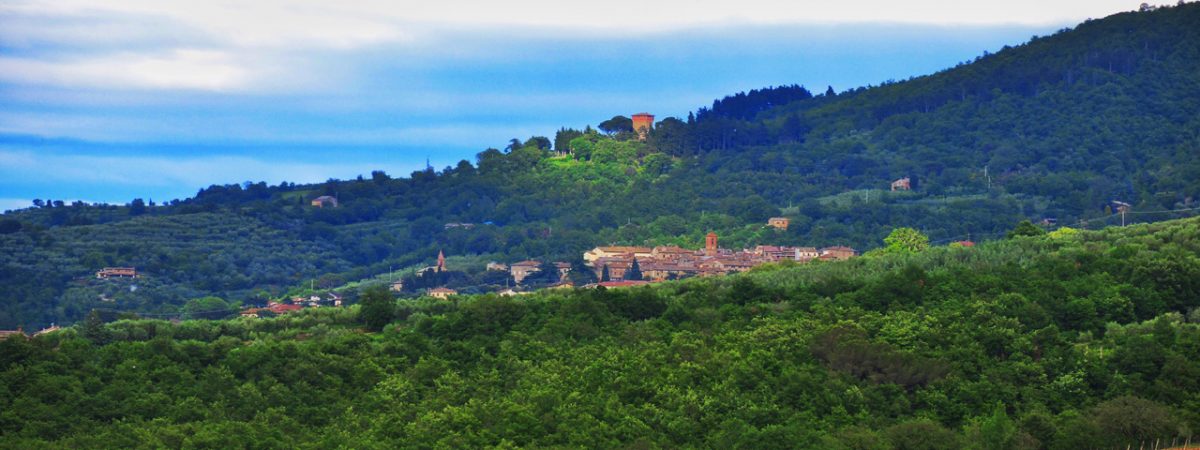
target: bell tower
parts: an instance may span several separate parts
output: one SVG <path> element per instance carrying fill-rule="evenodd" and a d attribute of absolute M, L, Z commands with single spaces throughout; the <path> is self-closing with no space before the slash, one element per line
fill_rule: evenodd
<path fill-rule="evenodd" d="M 718 245 L 718 237 L 715 232 L 711 232 L 706 235 L 705 244 L 705 250 L 706 254 L 710 255 L 714 255 L 717 253 Z"/>

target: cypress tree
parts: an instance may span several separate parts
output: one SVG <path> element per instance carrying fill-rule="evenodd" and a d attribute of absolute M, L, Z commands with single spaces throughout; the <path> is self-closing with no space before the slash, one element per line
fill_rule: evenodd
<path fill-rule="evenodd" d="M 643 278 L 640 268 L 640 265 L 635 257 L 632 262 L 631 267 L 626 272 L 624 278 L 626 280 L 642 280 Z"/>

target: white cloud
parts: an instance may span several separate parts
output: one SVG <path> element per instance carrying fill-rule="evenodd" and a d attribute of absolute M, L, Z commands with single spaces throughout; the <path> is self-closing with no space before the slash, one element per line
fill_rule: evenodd
<path fill-rule="evenodd" d="M 150 0 L 24 0 L 3 9 L 15 13 L 34 13 L 72 16 L 109 14 L 159 17 L 200 29 L 233 43 L 271 46 L 316 43 L 336 47 L 350 47 L 411 38 L 406 28 L 417 25 L 445 28 L 462 28 L 486 25 L 602 29 L 641 32 L 724 23 L 762 24 L 894 22 L 928 24 L 1026 24 L 1041 25 L 1100 17 L 1137 7 L 1127 0 L 1084 0 L 1047 2 L 1039 0 L 975 1 L 918 0 L 899 2 L 892 0 L 818 1 L 743 0 L 736 3 L 722 0 L 678 0 L 674 1 L 616 0 L 582 5 L 553 0 L 515 0 L 487 3 L 476 0 L 445 0 L 434 2 L 367 0 L 326 1 L 320 0 L 212 0 L 197 2 Z"/>
<path fill-rule="evenodd" d="M 0 81 L 18 84 L 44 84 L 69 87 L 176 89 L 224 91 L 246 88 L 260 76 L 236 60 L 234 56 L 226 52 L 200 49 L 176 49 L 165 53 L 152 55 L 132 53 L 93 55 L 78 59 L 50 60 L 16 57 L 0 57 Z"/>
<path fill-rule="evenodd" d="M 511 34 L 535 35 L 550 41 L 587 37 L 652 39 L 655 34 L 690 29 L 699 32 L 726 25 L 866 23 L 879 22 L 950 25 L 1017 24 L 1072 24 L 1089 17 L 1099 17 L 1133 7 L 1127 0 L 1087 0 L 1067 1 L 1015 0 L 1004 2 L 866 0 L 857 2 L 746 0 L 735 2 L 711 0 L 673 1 L 613 0 L 587 7 L 546 0 L 518 0 L 495 2 L 448 0 L 432 2 L 357 0 L 331 2 L 323 0 L 216 0 L 192 1 L 132 0 L 13 0 L 0 4 L 0 47 L 35 49 L 0 61 L 0 80 L 25 84 L 159 90 L 168 89 L 217 91 L 271 89 L 285 74 L 304 74 L 308 82 L 287 82 L 292 90 L 332 85 L 329 75 L 337 70 L 337 60 L 322 52 L 341 53 L 379 47 L 420 49 L 443 58 L 465 51 L 458 41 L 484 29 L 498 39 Z"/>
<path fill-rule="evenodd" d="M 41 32 L 44 39 L 74 34 L 81 21 L 102 24 L 116 21 L 141 23 L 142 29 L 119 31 L 121 35 L 161 34 L 173 28 L 198 31 L 209 42 L 241 47 L 332 48 L 349 48 L 408 39 L 409 35 L 395 21 L 395 15 L 386 11 L 404 11 L 395 5 L 378 9 L 345 7 L 344 2 L 326 2 L 306 0 L 258 0 L 250 2 L 223 0 L 198 1 L 120 0 L 100 2 L 84 0 L 24 0 L 0 7 L 0 19 L 5 20 L 46 20 L 55 18 L 69 22 L 72 26 Z"/>

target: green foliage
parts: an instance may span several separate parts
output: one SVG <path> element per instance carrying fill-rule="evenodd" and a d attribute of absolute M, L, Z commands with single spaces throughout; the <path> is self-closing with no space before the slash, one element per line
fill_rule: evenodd
<path fill-rule="evenodd" d="M 1013 229 L 1006 234 L 1006 237 L 1010 239 L 1017 237 L 1021 237 L 1038 236 L 1046 234 L 1045 230 L 1035 225 L 1028 220 L 1023 220 Z"/>
<path fill-rule="evenodd" d="M 1069 239 L 1079 234 L 1079 230 L 1069 227 L 1063 227 L 1047 233 L 1050 238 L 1055 239 Z"/>
<path fill-rule="evenodd" d="M 237 313 L 239 305 L 235 302 L 227 302 L 219 297 L 209 296 L 190 300 L 182 307 L 183 317 L 187 319 L 220 319 L 228 317 Z"/>
<path fill-rule="evenodd" d="M 376 286 L 366 290 L 360 297 L 359 322 L 371 330 L 377 331 L 382 329 L 386 325 L 392 321 L 395 316 L 395 302 L 390 292 L 383 286 Z"/>
<path fill-rule="evenodd" d="M 76 327 L 31 339 L 13 338 L 0 342 L 0 448 L 103 448 L 144 446 L 421 448 L 426 447 L 571 447 L 941 449 L 946 448 L 1105 448 L 1184 439 L 1200 428 L 1200 323 L 1187 322 L 1182 314 L 1200 301 L 1151 302 L 1131 317 L 1113 297 L 1152 298 L 1176 291 L 1174 277 L 1144 278 L 1141 270 L 1200 251 L 1200 219 L 1079 233 L 1069 240 L 1038 237 L 989 243 L 966 252 L 937 246 L 921 253 L 782 267 L 727 277 L 702 278 L 629 289 L 548 290 L 522 297 L 466 296 L 451 302 L 426 299 L 394 301 L 381 287 L 363 292 L 356 307 L 310 309 L 273 318 L 187 321 L 121 320 L 105 323 L 98 312 Z M 1065 306 L 1063 298 L 1092 299 L 1092 314 L 1114 318 L 1097 332 Z M 363 333 L 362 324 L 377 305 L 395 313 Z M 890 291 L 905 292 L 915 279 L 923 281 L 917 300 L 892 301 Z"/>
<path fill-rule="evenodd" d="M 576 286 L 582 286 L 599 281 L 591 267 L 586 266 L 581 258 L 577 258 L 572 261 L 570 270 L 568 273 L 568 279 Z"/>
<path fill-rule="evenodd" d="M 610 135 L 624 132 L 629 133 L 634 132 L 631 118 L 619 115 L 602 122 L 597 126 L 600 130 Z"/>
<path fill-rule="evenodd" d="M 882 249 L 883 253 L 900 254 L 909 254 L 918 253 L 925 250 L 929 247 L 929 238 L 913 228 L 903 227 L 894 230 L 883 240 L 885 245 Z"/>
<path fill-rule="evenodd" d="M 19 232 L 22 228 L 22 224 L 17 220 L 9 218 L 4 219 L 0 220 L 0 234 L 9 234 Z"/>
<path fill-rule="evenodd" d="M 443 170 L 421 170 L 403 178 L 385 174 L 306 185 L 255 182 L 207 187 L 194 197 L 162 204 L 94 205 L 39 199 L 34 207 L 6 214 L 0 232 L 0 328 L 78 322 L 93 308 L 176 315 L 189 299 L 212 296 L 249 304 L 307 287 L 314 280 L 333 284 L 373 278 L 392 269 L 427 266 L 437 250 L 510 262 L 526 259 L 566 261 L 599 244 L 662 244 L 700 246 L 707 231 L 716 230 L 727 247 L 762 245 L 849 246 L 869 251 L 895 228 L 919 229 L 936 243 L 972 236 L 981 241 L 1002 235 L 1021 219 L 1050 218 L 1092 229 L 1121 222 L 1103 206 L 1116 199 L 1132 204 L 1130 219 L 1149 221 L 1181 217 L 1193 208 L 1200 195 L 1200 162 L 1195 158 L 1200 112 L 1200 5 L 1188 4 L 1096 20 L 923 77 L 815 96 L 803 86 L 779 86 L 731 95 L 685 118 L 662 118 L 644 141 L 634 140 L 622 115 L 605 122 L 609 137 L 592 130 L 559 130 L 552 147 L 572 149 L 572 158 L 555 157 L 546 138 L 514 139 Z M 1112 301 L 1147 310 L 1190 300 L 1189 262 L 1167 269 L 1177 286 L 1177 296 L 1129 291 L 1078 294 L 1063 301 L 1082 318 L 1095 304 Z M 505 283 L 466 269 L 452 283 L 463 292 L 487 291 Z M 91 275 L 104 266 L 136 266 L 145 276 L 139 280 L 99 281 Z M 782 211 L 792 220 L 787 232 L 763 233 L 762 221 Z M 897 193 L 886 191 L 890 180 L 910 176 L 914 190 Z M 307 203 L 318 196 L 337 194 L 339 207 L 315 208 Z M 1140 277 L 1157 277 L 1148 269 Z"/>
<path fill-rule="evenodd" d="M 996 405 L 991 415 L 982 421 L 979 426 L 980 442 L 982 448 L 988 450 L 1008 450 L 1014 448 L 1016 443 L 1017 431 L 1016 425 L 1008 416 L 1003 403 L 999 401 Z"/>

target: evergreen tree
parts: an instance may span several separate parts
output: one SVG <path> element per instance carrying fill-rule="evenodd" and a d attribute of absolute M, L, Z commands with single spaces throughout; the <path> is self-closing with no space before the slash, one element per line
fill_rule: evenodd
<path fill-rule="evenodd" d="M 629 269 L 625 273 L 624 279 L 627 280 L 639 281 L 643 279 L 643 277 L 638 260 L 634 258 Z"/>
<path fill-rule="evenodd" d="M 611 135 L 623 132 L 633 132 L 632 119 L 621 115 L 617 115 L 610 119 L 600 123 L 599 125 L 599 129 L 607 134 Z"/>
<path fill-rule="evenodd" d="M 602 274 L 600 280 L 600 282 L 606 282 L 611 281 L 609 267 L 606 263 L 602 269 Z"/>
<path fill-rule="evenodd" d="M 570 144 L 571 140 L 583 136 L 583 133 L 577 130 L 564 127 L 557 131 L 554 141 L 554 150 L 558 152 L 571 152 Z"/>
<path fill-rule="evenodd" d="M 593 270 L 585 265 L 582 259 L 577 258 L 572 263 L 571 269 L 568 273 L 568 278 L 575 286 L 581 286 L 597 282 L 597 278 Z"/>
<path fill-rule="evenodd" d="M 104 321 L 99 311 L 93 309 L 86 318 L 80 328 L 80 335 L 94 344 L 98 345 L 102 345 L 108 342 L 109 335 L 107 330 L 104 325 Z"/>

